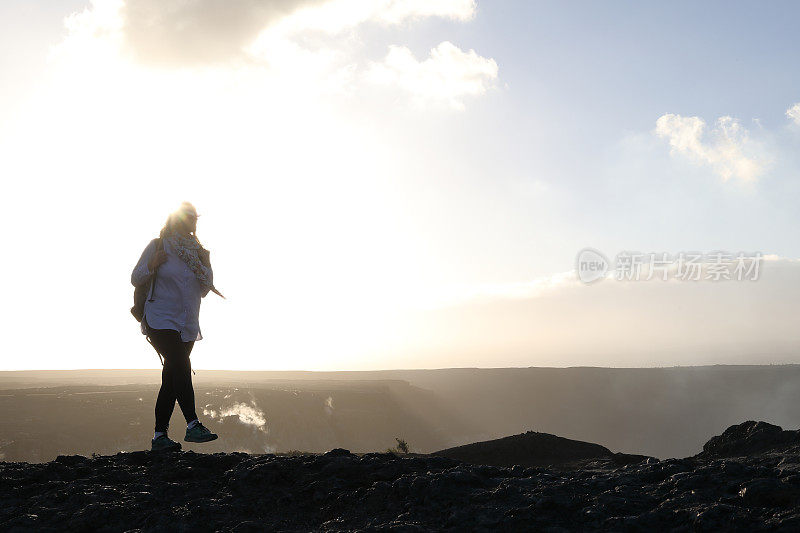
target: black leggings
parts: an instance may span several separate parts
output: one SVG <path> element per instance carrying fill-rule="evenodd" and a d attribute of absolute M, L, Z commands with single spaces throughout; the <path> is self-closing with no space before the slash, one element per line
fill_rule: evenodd
<path fill-rule="evenodd" d="M 190 355 L 195 341 L 183 342 L 178 331 L 170 329 L 152 329 L 146 324 L 150 339 L 164 359 L 164 363 L 162 371 L 162 383 L 158 395 L 155 407 L 155 432 L 167 432 L 168 424 L 172 414 L 176 399 L 187 423 L 198 418 L 195 411 L 195 400 L 191 377 L 191 368 Z"/>

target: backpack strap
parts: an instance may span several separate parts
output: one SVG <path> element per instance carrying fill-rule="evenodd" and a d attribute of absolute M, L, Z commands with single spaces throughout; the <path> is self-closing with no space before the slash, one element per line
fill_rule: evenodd
<path fill-rule="evenodd" d="M 154 271 L 151 281 L 150 291 L 150 295 L 147 301 L 154 301 L 154 293 L 156 281 L 157 277 L 158 267 Z M 163 249 L 163 239 L 159 237 L 158 242 L 156 246 L 156 253 L 159 249 Z"/>
<path fill-rule="evenodd" d="M 152 341 L 150 337 L 149 330 L 151 329 L 149 325 L 146 321 L 146 316 L 142 316 L 145 323 L 148 333 L 146 337 L 147 342 L 151 344 L 151 345 L 157 353 L 163 368 L 164 362 L 162 355 L 158 349 Z M 150 291 L 150 296 L 148 301 L 154 301 L 154 292 L 157 275 L 158 267 L 156 269 L 151 280 Z M 163 248 L 163 239 L 158 238 L 158 242 L 156 247 L 156 251 Z"/>
<path fill-rule="evenodd" d="M 149 335 L 147 335 L 146 338 L 147 342 L 151 344 L 151 345 L 157 353 L 163 368 L 164 365 L 164 361 L 162 356 L 158 349 L 152 341 Z"/>
<path fill-rule="evenodd" d="M 164 361 L 161 354 L 159 350 L 153 342 L 150 336 L 152 331 L 152 329 L 146 319 L 146 315 L 144 315 L 142 321 L 143 324 L 146 331 L 146 338 L 147 342 L 151 345 L 158 355 L 163 368 L 164 365 Z"/>

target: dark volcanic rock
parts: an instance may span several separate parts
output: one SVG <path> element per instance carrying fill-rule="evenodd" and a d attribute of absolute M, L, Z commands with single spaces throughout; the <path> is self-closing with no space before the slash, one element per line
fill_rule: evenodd
<path fill-rule="evenodd" d="M 720 435 L 713 437 L 703 446 L 703 450 L 699 456 L 708 458 L 717 457 L 727 457 L 751 455 L 769 450 L 774 450 L 800 444 L 800 431 L 784 430 L 778 426 L 761 421 L 748 421 L 737 425 L 731 426 Z"/>
<path fill-rule="evenodd" d="M 430 454 L 455 459 L 469 463 L 500 466 L 509 466 L 518 465 L 532 467 L 570 464 L 595 459 L 606 459 L 618 464 L 629 464 L 647 460 L 646 456 L 622 454 L 615 454 L 601 445 L 559 437 L 551 434 L 529 431 L 525 433 L 488 441 L 479 442 L 441 450 Z"/>
<path fill-rule="evenodd" d="M 326 453 L 288 456 L 179 452 L 136 452 L 94 457 L 62 456 L 49 463 L 36 464 L 0 462 L 0 531 L 309 531 L 397 530 L 402 531 L 503 531 L 534 530 L 557 531 L 798 531 L 800 525 L 800 446 L 786 443 L 783 431 L 740 431 L 738 425 L 726 431 L 724 442 L 745 441 L 756 433 L 760 452 L 733 458 L 702 456 L 662 461 L 651 459 L 621 466 L 609 457 L 583 459 L 583 468 L 542 468 L 475 465 L 440 456 L 398 456 L 388 453 L 354 454 L 339 448 Z"/>

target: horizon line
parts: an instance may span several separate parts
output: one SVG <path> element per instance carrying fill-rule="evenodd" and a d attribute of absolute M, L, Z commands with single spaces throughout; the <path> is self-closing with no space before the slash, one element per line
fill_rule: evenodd
<path fill-rule="evenodd" d="M 638 367 L 628 366 L 593 366 L 589 365 L 567 366 L 562 367 L 554 366 L 465 367 L 413 368 L 398 368 L 351 370 L 333 370 L 277 369 L 273 370 L 267 369 L 230 369 L 198 368 L 194 370 L 220 372 L 281 372 L 332 373 L 355 372 L 382 372 L 415 371 L 469 370 L 497 370 L 528 369 L 556 369 L 560 370 L 575 369 L 598 369 L 621 370 L 693 368 L 728 367 L 760 367 L 783 366 L 800 366 L 800 363 L 771 363 L 749 364 L 733 364 L 715 363 L 717 364 L 693 365 L 645 366 Z M 0 374 L 7 373 L 38 372 L 53 372 L 140 371 L 160 371 L 160 368 L 100 368 L 32 369 L 0 370 Z"/>

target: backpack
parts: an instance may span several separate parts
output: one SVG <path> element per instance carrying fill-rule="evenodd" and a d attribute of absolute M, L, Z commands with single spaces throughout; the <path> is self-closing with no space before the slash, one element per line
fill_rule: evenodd
<path fill-rule="evenodd" d="M 153 301 L 153 296 L 158 269 L 152 274 L 151 283 L 134 288 L 134 305 L 130 310 L 135 319 L 139 322 L 143 320 L 145 302 L 149 293 L 150 297 L 149 301 Z M 163 242 L 161 238 L 157 239 L 156 251 L 163 248 Z"/>

